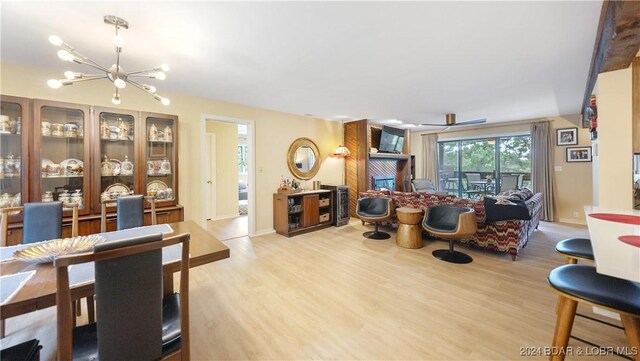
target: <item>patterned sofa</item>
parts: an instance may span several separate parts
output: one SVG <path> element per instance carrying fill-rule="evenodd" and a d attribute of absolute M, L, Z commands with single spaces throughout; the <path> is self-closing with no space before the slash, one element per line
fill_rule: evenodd
<path fill-rule="evenodd" d="M 464 206 L 475 209 L 478 230 L 473 236 L 460 240 L 464 243 L 491 250 L 508 253 L 512 256 L 512 260 L 515 261 L 518 253 L 527 244 L 529 236 L 537 229 L 540 220 L 543 196 L 541 192 L 534 194 L 526 188 L 520 191 L 511 191 L 512 194 L 508 195 L 510 199 L 519 199 L 524 201 L 532 220 L 520 220 L 516 219 L 492 222 L 485 222 L 486 216 L 484 200 L 460 198 L 450 195 L 444 195 L 428 193 L 414 193 L 379 191 L 370 190 L 360 193 L 360 197 L 369 196 L 391 198 L 396 208 L 401 207 L 424 208 L 435 205 L 447 204 Z M 388 226 L 397 227 L 397 219 L 394 214 L 393 220 L 386 222 Z"/>

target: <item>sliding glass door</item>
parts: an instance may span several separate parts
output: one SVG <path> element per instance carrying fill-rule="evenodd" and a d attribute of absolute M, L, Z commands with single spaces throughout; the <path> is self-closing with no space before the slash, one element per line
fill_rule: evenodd
<path fill-rule="evenodd" d="M 530 186 L 531 176 L 531 145 L 530 136 L 511 136 L 439 142 L 439 157 L 440 189 L 445 190 L 450 194 L 467 198 L 478 198 L 483 195 L 490 195 L 512 189 L 517 189 Z"/>

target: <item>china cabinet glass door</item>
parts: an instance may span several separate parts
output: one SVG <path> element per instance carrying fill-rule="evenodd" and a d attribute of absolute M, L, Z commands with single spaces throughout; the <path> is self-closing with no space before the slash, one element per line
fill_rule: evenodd
<path fill-rule="evenodd" d="M 177 117 L 168 115 L 150 114 L 143 114 L 145 127 L 145 142 L 146 144 L 144 153 L 146 164 L 145 179 L 144 184 L 146 195 L 155 197 L 159 207 L 177 204 Z"/>
<path fill-rule="evenodd" d="M 89 197 L 90 190 L 89 173 L 90 168 L 89 159 L 89 148 L 87 139 L 89 107 L 81 105 L 37 100 L 34 103 L 34 146 L 32 168 L 35 180 L 31 197 L 32 201 L 61 201 L 65 204 L 78 203 L 80 214 L 90 214 Z"/>
<path fill-rule="evenodd" d="M 0 99 L 0 208 L 19 206 L 27 201 L 28 169 L 27 170 L 28 153 L 27 149 L 28 141 L 28 107 L 29 103 L 27 99 L 14 97 L 2 96 Z"/>
<path fill-rule="evenodd" d="M 96 164 L 94 175 L 96 182 L 93 188 L 99 191 L 94 194 L 94 206 L 96 210 L 100 209 L 100 201 L 115 199 L 120 196 L 136 194 L 142 194 L 138 184 L 140 165 L 138 148 L 136 138 L 139 132 L 137 126 L 138 113 L 121 110 L 97 108 L 93 111 L 95 119 L 94 124 L 97 128 L 97 140 L 94 146 L 94 157 Z"/>

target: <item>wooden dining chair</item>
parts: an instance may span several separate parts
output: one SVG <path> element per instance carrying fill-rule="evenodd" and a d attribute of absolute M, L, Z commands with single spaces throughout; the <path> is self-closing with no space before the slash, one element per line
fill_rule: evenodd
<path fill-rule="evenodd" d="M 21 244 L 33 243 L 62 237 L 62 226 L 63 208 L 61 202 L 33 202 L 31 203 L 26 203 L 22 206 L 16 207 L 9 207 L 0 209 L 0 246 L 8 246 L 8 220 L 11 214 L 23 213 L 23 222 Z M 78 204 L 73 203 L 67 206 L 72 209 L 72 227 L 71 236 L 74 237 L 78 235 Z"/>
<path fill-rule="evenodd" d="M 108 207 L 116 206 L 116 215 L 117 230 L 129 229 L 130 228 L 140 227 L 144 225 L 144 202 L 145 200 L 151 204 L 151 224 L 153 225 L 157 224 L 156 211 L 156 201 L 155 197 L 151 197 L 139 195 L 133 195 L 129 196 L 121 196 L 115 199 L 105 200 L 101 202 L 101 232 L 103 233 L 107 231 L 107 213 Z"/>
<path fill-rule="evenodd" d="M 9 207 L 0 209 L 0 246 L 8 246 L 8 220 L 11 214 L 23 213 L 23 222 L 21 244 L 25 244 L 60 238 L 62 237 L 63 207 L 62 202 L 32 202 L 16 207 Z M 72 237 L 78 236 L 78 204 L 72 204 L 68 206 L 72 209 Z M 5 338 L 5 320 L 0 320 L 0 338 Z M 92 311 L 93 297 L 87 297 L 87 304 L 91 319 Z M 79 311 L 80 300 L 78 300 L 76 309 Z"/>
<path fill-rule="evenodd" d="M 58 360 L 96 359 L 107 360 L 155 360 L 168 358 L 190 360 L 189 336 L 189 244 L 190 234 L 186 233 L 163 239 L 161 234 L 150 235 L 100 243 L 95 246 L 92 253 L 61 256 L 55 259 L 57 291 L 56 295 L 57 319 Z M 87 263 L 95 262 L 95 285 L 99 322 L 73 328 L 73 316 L 70 304 L 71 296 L 69 280 L 69 266 Z M 163 278 L 162 249 L 177 244 L 182 244 L 180 263 L 180 293 L 163 296 Z"/>

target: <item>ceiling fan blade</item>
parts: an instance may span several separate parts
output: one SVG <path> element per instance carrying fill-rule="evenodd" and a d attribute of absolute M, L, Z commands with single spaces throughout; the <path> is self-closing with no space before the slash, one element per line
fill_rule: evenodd
<path fill-rule="evenodd" d="M 484 119 L 479 119 L 467 121 L 461 122 L 456 123 L 455 125 L 464 125 L 477 124 L 481 124 L 486 122 L 486 118 L 482 118 Z"/>
<path fill-rule="evenodd" d="M 447 127 L 451 125 L 447 124 L 437 124 L 429 123 L 425 123 L 423 124 L 419 124 L 419 126 L 436 126 Z"/>

